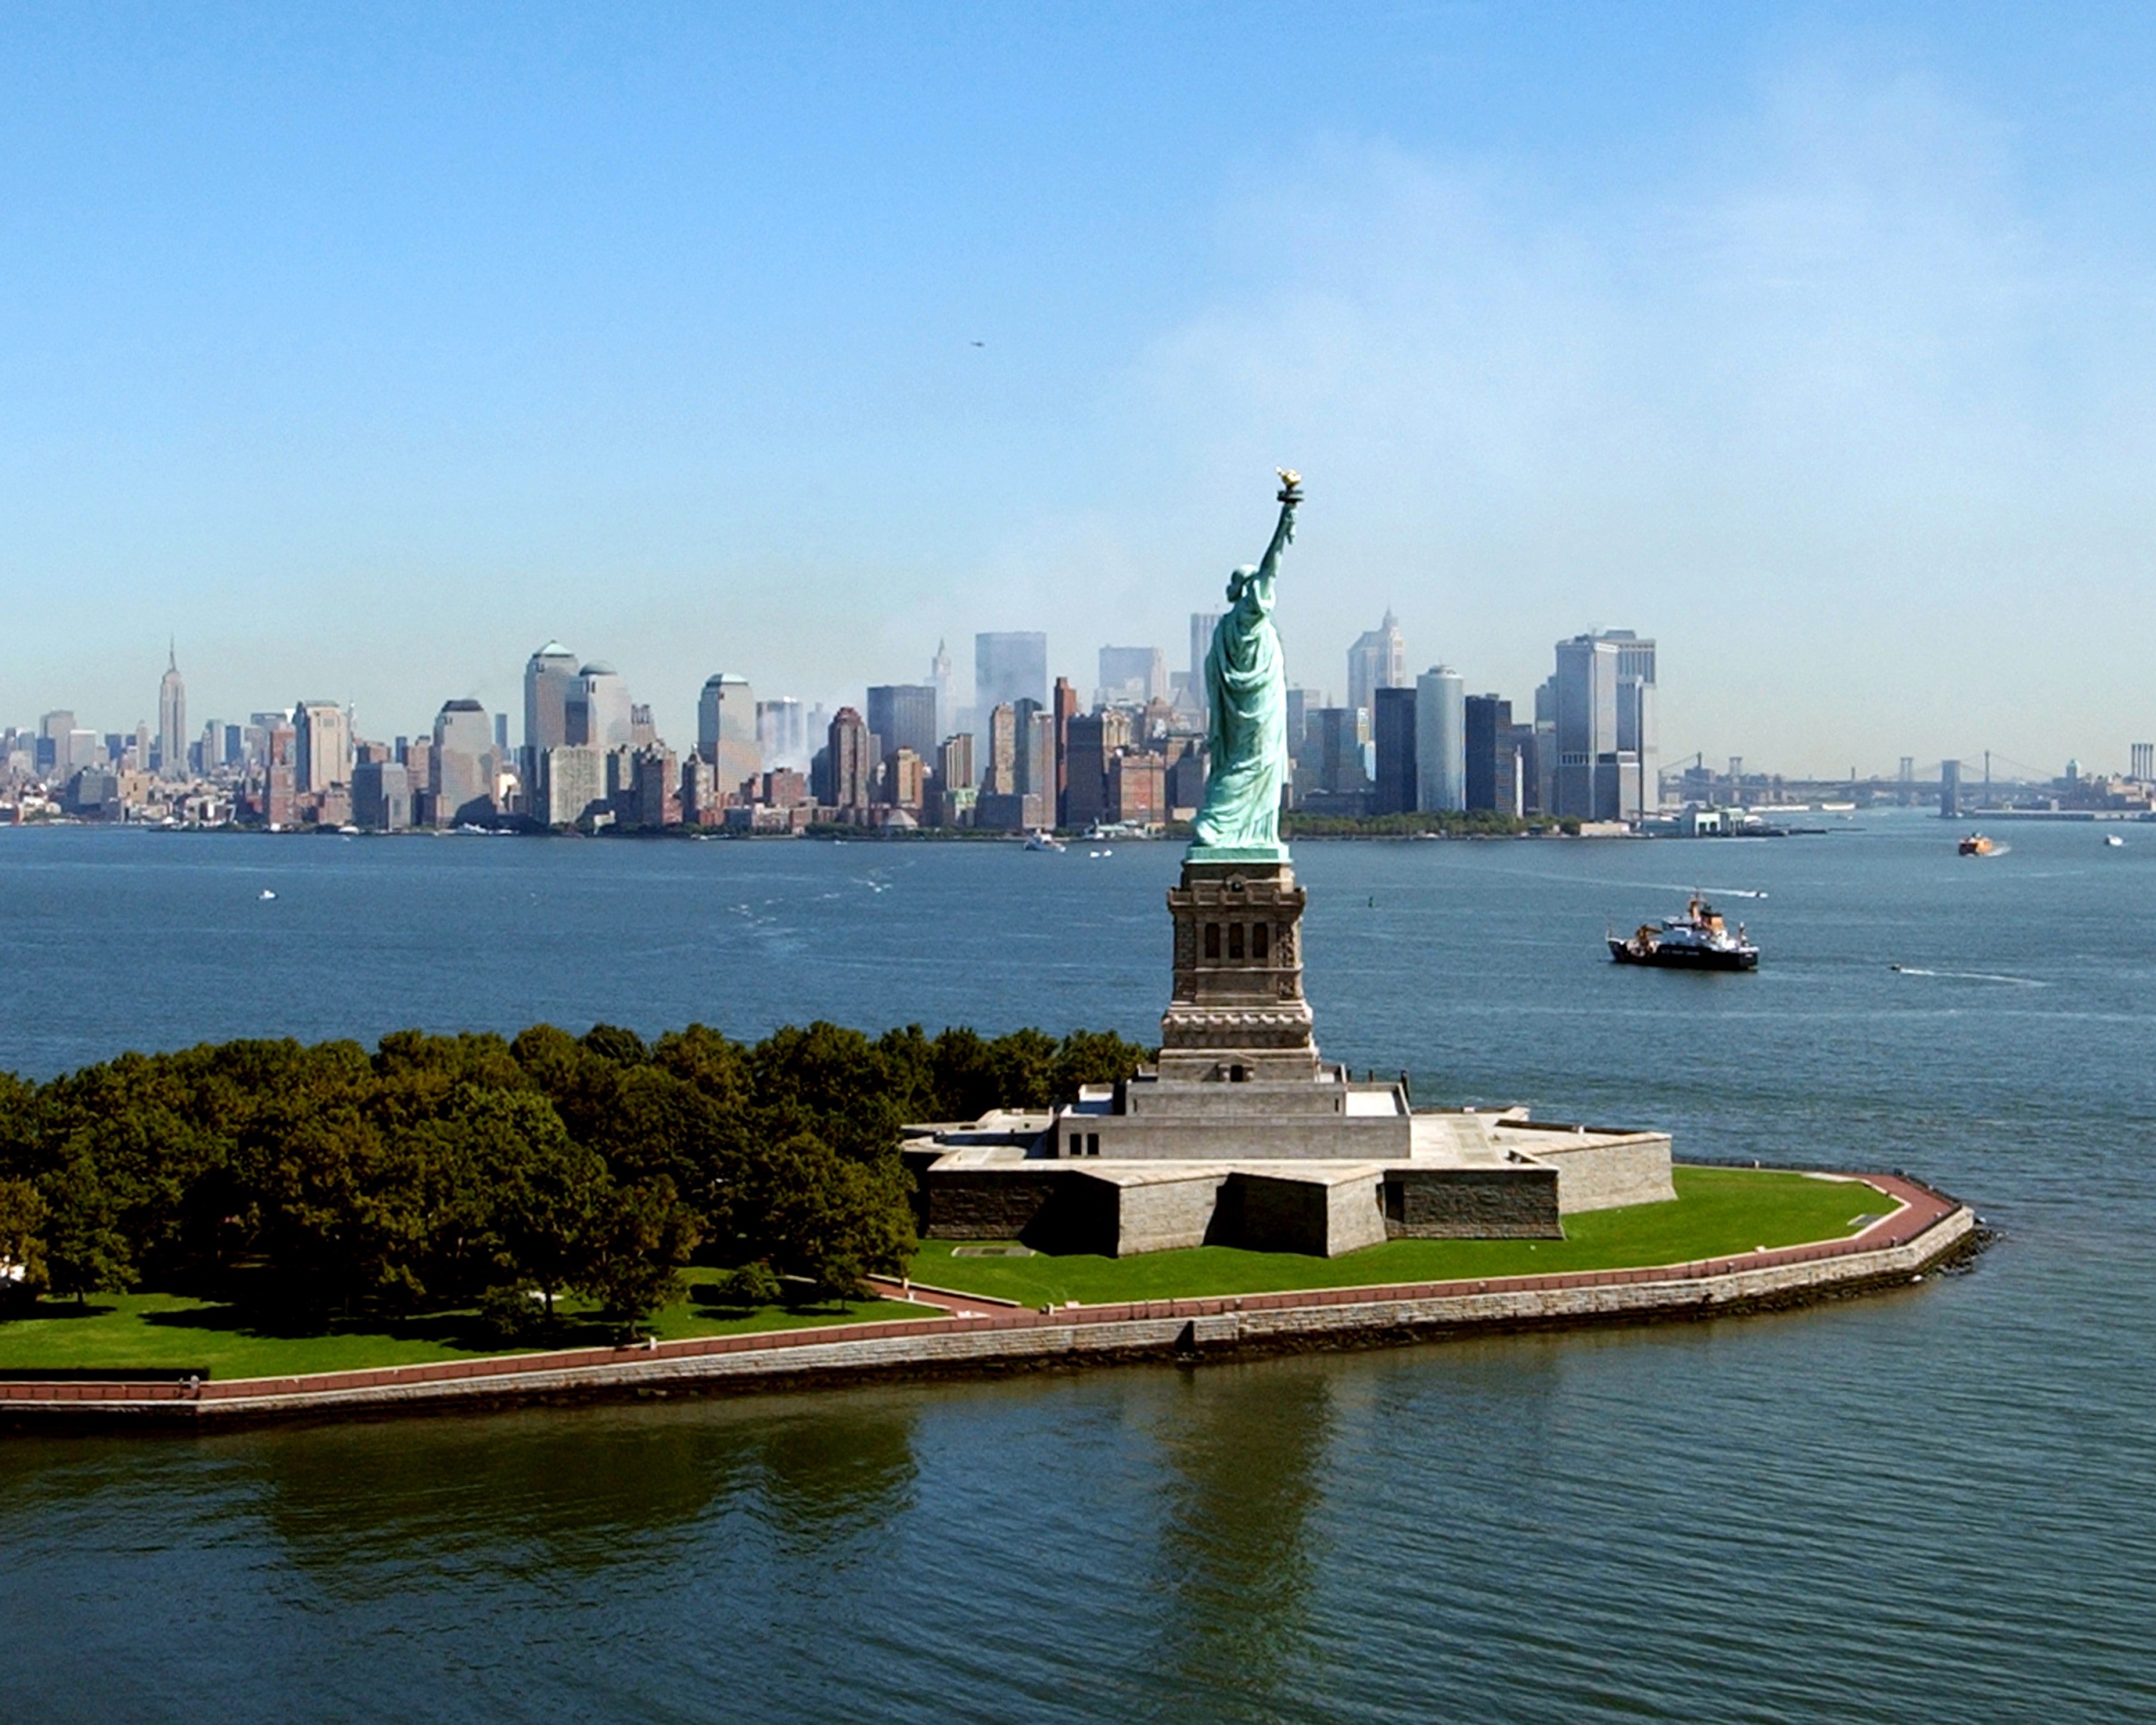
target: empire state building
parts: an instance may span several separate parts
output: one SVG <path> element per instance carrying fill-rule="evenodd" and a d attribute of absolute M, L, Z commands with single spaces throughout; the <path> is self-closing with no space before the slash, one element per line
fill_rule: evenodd
<path fill-rule="evenodd" d="M 183 680 L 176 667 L 176 645 L 168 655 L 168 669 L 161 679 L 158 702 L 159 720 L 158 775 L 171 781 L 187 777 L 186 703 Z"/>

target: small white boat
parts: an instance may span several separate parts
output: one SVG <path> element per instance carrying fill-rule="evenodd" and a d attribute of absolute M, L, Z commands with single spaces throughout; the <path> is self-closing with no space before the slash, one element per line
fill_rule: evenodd
<path fill-rule="evenodd" d="M 1023 848 L 1029 852 L 1062 853 L 1067 849 L 1065 843 L 1045 829 L 1033 831 L 1027 840 Z"/>
<path fill-rule="evenodd" d="M 2123 847 L 2125 841 L 2122 836 L 2116 835 L 2106 835 L 2103 841 L 2104 845 L 2107 847 L 2114 848 Z"/>
<path fill-rule="evenodd" d="M 258 897 L 259 900 L 263 901 L 274 900 L 278 896 L 273 889 L 264 889 L 260 891 Z"/>

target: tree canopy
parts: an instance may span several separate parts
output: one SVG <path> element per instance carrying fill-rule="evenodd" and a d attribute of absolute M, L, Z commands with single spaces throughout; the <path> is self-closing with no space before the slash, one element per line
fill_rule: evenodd
<path fill-rule="evenodd" d="M 481 1305 L 490 1311 L 543 1310 L 575 1290 L 631 1324 L 676 1296 L 690 1262 L 746 1274 L 738 1287 L 782 1286 L 802 1298 L 852 1296 L 867 1275 L 899 1273 L 915 1247 L 910 1184 L 898 1153 L 905 1121 L 970 1119 L 994 1107 L 1040 1108 L 1134 1071 L 1146 1051 L 1111 1034 L 893 1030 L 879 1037 L 819 1022 L 743 1044 L 700 1024 L 647 1041 L 632 1030 L 601 1023 L 580 1036 L 542 1024 L 517 1035 L 393 1033 L 370 1052 L 353 1041 L 246 1040 L 115 1059 L 35 1085 L 0 1073 L 0 1294 L 73 1297 L 142 1285 L 218 1297 L 272 1299 L 296 1314 Z"/>

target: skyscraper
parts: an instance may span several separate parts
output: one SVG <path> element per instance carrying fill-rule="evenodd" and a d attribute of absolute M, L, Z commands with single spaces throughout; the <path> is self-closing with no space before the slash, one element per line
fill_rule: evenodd
<path fill-rule="evenodd" d="M 934 686 L 927 685 L 873 686 L 867 690 L 866 721 L 870 731 L 877 735 L 887 760 L 901 748 L 911 749 L 924 763 L 935 760 L 937 744 L 937 695 Z"/>
<path fill-rule="evenodd" d="M 76 717 L 72 711 L 56 710 L 41 715 L 35 748 L 35 769 L 51 782 L 64 779 L 77 765 L 69 758 Z"/>
<path fill-rule="evenodd" d="M 1087 827 L 1106 819 L 1109 802 L 1108 769 L 1119 740 L 1127 737 L 1126 716 L 1111 708 L 1073 716 L 1067 736 L 1063 819 L 1074 827 Z"/>
<path fill-rule="evenodd" d="M 176 642 L 168 644 L 168 670 L 161 677 L 158 703 L 159 720 L 158 775 L 166 779 L 185 778 L 187 772 L 186 706 L 184 683 L 176 665 Z"/>
<path fill-rule="evenodd" d="M 1038 632 L 976 633 L 976 726 L 984 729 L 987 716 L 998 705 L 1030 699 L 1038 709 L 1048 706 L 1046 634 Z"/>
<path fill-rule="evenodd" d="M 806 768 L 810 758 L 808 718 L 800 701 L 793 697 L 775 697 L 756 702 L 757 738 L 764 760 L 772 768 L 800 770 Z"/>
<path fill-rule="evenodd" d="M 976 792 L 975 783 L 973 738 L 969 732 L 959 731 L 944 739 L 939 748 L 934 785 L 932 824 L 948 827 L 970 822 Z"/>
<path fill-rule="evenodd" d="M 1616 818 L 1615 779 L 1617 739 L 1617 649 L 1614 642 L 1589 634 L 1559 643 L 1556 650 L 1557 739 L 1556 815 L 1577 819 Z M 1607 807 L 1601 793 L 1605 786 L 1597 766 L 1607 766 Z"/>
<path fill-rule="evenodd" d="M 1054 804 L 1050 813 L 1052 824 L 1060 825 L 1068 821 L 1065 808 L 1069 774 L 1070 725 L 1080 711 L 1075 689 L 1066 677 L 1057 677 L 1052 692 L 1052 710 L 1054 721 L 1055 774 Z"/>
<path fill-rule="evenodd" d="M 1533 806 L 1542 813 L 1556 812 L 1557 731 L 1558 694 L 1555 674 L 1538 685 L 1533 698 L 1534 769 L 1537 776 L 1533 792 Z"/>
<path fill-rule="evenodd" d="M 828 725 L 826 755 L 826 800 L 845 819 L 862 820 L 870 806 L 878 779 L 879 763 L 871 757 L 871 732 L 857 710 L 842 705 Z"/>
<path fill-rule="evenodd" d="M 985 796 L 1013 796 L 1017 794 L 1018 756 L 1016 705 L 1011 703 L 1000 703 L 987 712 L 983 735 L 981 793 Z"/>
<path fill-rule="evenodd" d="M 1557 645 L 1557 694 L 1555 814 L 1574 819 L 1637 820 L 1650 801 L 1657 800 L 1658 749 L 1656 730 L 1656 643 L 1626 630 L 1586 633 Z"/>
<path fill-rule="evenodd" d="M 1514 735 L 1511 702 L 1494 694 L 1467 697 L 1464 707 L 1464 808 L 1515 815 L 1521 812 L 1518 783 L 1517 747 Z"/>
<path fill-rule="evenodd" d="M 1659 806 L 1658 735 L 1657 722 L 1657 643 L 1629 630 L 1605 631 L 1605 637 L 1618 647 L 1618 748 L 1620 756 L 1620 818 L 1633 820 Z"/>
<path fill-rule="evenodd" d="M 2131 765 L 2129 776 L 2138 782 L 2146 783 L 2156 776 L 2156 744 L 2143 742 L 2130 745 Z"/>
<path fill-rule="evenodd" d="M 1381 688 L 1404 686 L 1409 683 L 1404 640 L 1394 615 L 1388 609 L 1378 629 L 1363 633 L 1349 649 L 1348 658 L 1348 705 L 1374 713 L 1375 691 Z"/>
<path fill-rule="evenodd" d="M 318 795 L 336 786 L 349 786 L 351 781 L 352 743 L 349 715 L 333 703 L 303 701 L 296 704 L 292 717 L 297 742 L 295 766 L 296 792 L 301 796 Z"/>
<path fill-rule="evenodd" d="M 1030 702 L 1019 704 L 1021 779 L 1021 792 L 1023 804 L 1023 823 L 1029 828 L 1052 827 L 1057 821 L 1056 717 L 1052 710 L 1034 708 Z"/>
<path fill-rule="evenodd" d="M 746 677 L 719 672 L 707 678 L 699 695 L 696 755 L 713 766 L 717 789 L 721 795 L 738 794 L 744 783 L 763 771 L 764 756 L 759 734 L 758 706 Z"/>
<path fill-rule="evenodd" d="M 492 733 L 488 713 L 477 700 L 462 699 L 446 702 L 437 714 L 434 727 L 429 766 L 432 816 L 435 826 L 444 827 L 488 819 L 494 814 Z"/>
<path fill-rule="evenodd" d="M 1166 698 L 1169 689 L 1165 656 L 1158 647 L 1102 647 L 1099 651 L 1099 685 L 1095 698 L 1098 704 L 1144 706 L 1153 700 Z"/>
<path fill-rule="evenodd" d="M 566 696 L 566 727 L 569 743 L 606 749 L 632 747 L 635 740 L 631 698 L 624 681 L 610 663 L 594 660 L 581 667 L 575 686 Z"/>
<path fill-rule="evenodd" d="M 1416 717 L 1417 807 L 1427 811 L 1458 811 L 1465 808 L 1464 685 L 1458 673 L 1442 664 L 1424 673 L 1417 681 L 1415 712 Z"/>
<path fill-rule="evenodd" d="M 934 691 L 936 703 L 936 725 L 940 734 L 958 729 L 952 662 L 944 640 L 940 637 L 935 653 L 932 659 L 928 681 Z"/>
<path fill-rule="evenodd" d="M 1374 691 L 1374 736 L 1376 765 L 1372 812 L 1380 815 L 1409 813 L 1418 809 L 1419 796 L 1417 745 L 1417 687 L 1380 687 Z"/>
<path fill-rule="evenodd" d="M 1361 812 L 1367 805 L 1369 785 L 1353 709 L 1324 707 L 1308 710 L 1298 786 L 1306 788 L 1314 805 L 1320 798 L 1330 800 L 1329 812 Z"/>
<path fill-rule="evenodd" d="M 589 746 L 564 744 L 547 749 L 542 760 L 543 793 L 534 801 L 535 811 L 543 824 L 552 827 L 572 827 L 604 811 L 606 799 L 605 754 Z"/>
<path fill-rule="evenodd" d="M 1213 634 L 1222 615 L 1217 612 L 1193 612 L 1189 618 L 1189 666 L 1188 674 L 1191 704 L 1202 723 L 1207 717 L 1207 702 L 1204 669 Z"/>
<path fill-rule="evenodd" d="M 523 769 L 527 786 L 538 785 L 547 751 L 569 744 L 569 708 L 580 694 L 576 657 L 558 641 L 551 640 L 528 659 L 524 679 Z"/>
<path fill-rule="evenodd" d="M 372 831 L 397 831 L 411 827 L 411 807 L 407 768 L 396 763 L 369 760 L 355 765 L 352 789 L 352 809 L 355 825 Z"/>

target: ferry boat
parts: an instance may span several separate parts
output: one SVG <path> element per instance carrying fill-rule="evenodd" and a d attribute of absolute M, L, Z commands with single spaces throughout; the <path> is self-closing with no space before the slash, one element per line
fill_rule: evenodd
<path fill-rule="evenodd" d="M 1993 841 L 1981 833 L 1974 833 L 1961 839 L 1958 845 L 1958 854 L 1964 856 L 1988 856 L 1993 854 L 1997 848 Z"/>
<path fill-rule="evenodd" d="M 1758 967 L 1760 950 L 1749 941 L 1741 924 L 1732 934 L 1720 914 L 1696 894 L 1689 899 L 1684 915 L 1665 918 L 1659 927 L 1645 924 L 1631 936 L 1621 940 L 1611 933 L 1606 939 L 1614 962 L 1675 968 L 1724 970 L 1753 970 Z"/>

